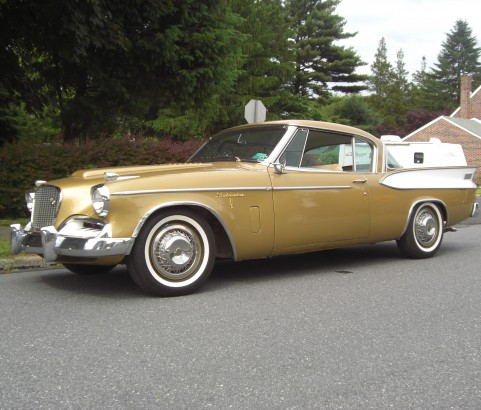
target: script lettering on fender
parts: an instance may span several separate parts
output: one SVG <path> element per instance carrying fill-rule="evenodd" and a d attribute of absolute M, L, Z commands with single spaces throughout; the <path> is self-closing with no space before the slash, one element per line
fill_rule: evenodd
<path fill-rule="evenodd" d="M 230 198 L 241 197 L 245 197 L 245 194 L 241 193 L 229 193 L 217 192 L 216 195 L 217 198 Z"/>

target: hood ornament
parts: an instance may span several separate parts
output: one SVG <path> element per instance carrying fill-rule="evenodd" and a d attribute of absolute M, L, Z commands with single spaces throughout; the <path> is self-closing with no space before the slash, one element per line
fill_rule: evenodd
<path fill-rule="evenodd" d="M 105 172 L 104 175 L 104 179 L 109 182 L 115 181 L 119 178 L 119 174 L 118 174 L 114 172 Z"/>
<path fill-rule="evenodd" d="M 138 176 L 123 176 L 121 177 L 118 173 L 112 172 L 105 172 L 104 175 L 104 179 L 108 182 L 120 181 L 125 180 L 136 178 L 138 178 Z"/>

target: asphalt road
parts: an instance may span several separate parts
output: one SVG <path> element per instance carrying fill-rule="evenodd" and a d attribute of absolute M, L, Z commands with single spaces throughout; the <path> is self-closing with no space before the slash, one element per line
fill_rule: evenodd
<path fill-rule="evenodd" d="M 62 270 L 24 272 L 0 275 L 0 409 L 313 409 L 481 409 L 481 225 L 465 225 L 456 233 L 447 234 L 440 252 L 433 259 L 418 261 L 402 259 L 394 243 L 389 243 L 257 262 L 219 263 L 207 284 L 196 294 L 180 298 L 155 298 L 143 295 L 134 285 L 123 268 L 101 277 L 79 277 Z"/>

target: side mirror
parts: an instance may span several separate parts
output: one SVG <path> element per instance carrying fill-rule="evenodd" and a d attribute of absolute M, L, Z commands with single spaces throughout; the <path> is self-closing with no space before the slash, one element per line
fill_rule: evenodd
<path fill-rule="evenodd" d="M 278 163 L 273 163 L 274 170 L 275 174 L 285 174 L 287 173 L 285 169 L 285 165 L 284 163 L 276 162 Z"/>

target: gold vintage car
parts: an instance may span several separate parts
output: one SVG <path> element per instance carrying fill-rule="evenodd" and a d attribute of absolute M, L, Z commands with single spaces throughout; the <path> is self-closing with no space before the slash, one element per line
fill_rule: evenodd
<path fill-rule="evenodd" d="M 67 178 L 49 182 L 37 181 L 35 190 L 27 194 L 27 205 L 31 211 L 31 221 L 24 229 L 19 225 L 11 226 L 12 254 L 24 251 L 41 255 L 48 261 L 57 261 L 76 274 L 105 273 L 118 264 L 125 263 L 132 278 L 141 289 L 157 295 L 182 295 L 194 291 L 207 279 L 217 258 L 228 258 L 238 261 L 395 240 L 404 255 L 411 258 L 426 258 L 434 255 L 440 246 L 444 232 L 478 211 L 475 199 L 474 169 L 464 166 L 403 168 L 385 143 L 365 132 L 348 126 L 312 121 L 276 121 L 230 128 L 209 139 L 185 164 L 127 167 L 77 171 Z"/>

